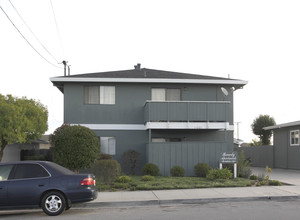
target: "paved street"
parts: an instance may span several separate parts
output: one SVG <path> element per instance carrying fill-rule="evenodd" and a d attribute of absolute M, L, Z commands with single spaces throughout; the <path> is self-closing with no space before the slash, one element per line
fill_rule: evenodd
<path fill-rule="evenodd" d="M 92 220 L 96 219 L 115 220 L 168 220 L 166 219 L 179 220 L 185 219 L 192 220 L 206 219 L 215 220 L 233 220 L 238 219 L 242 220 L 259 219 L 269 220 L 295 219 L 299 219 L 300 200 L 276 201 L 269 200 L 269 201 L 230 202 L 222 203 L 209 203 L 193 205 L 182 205 L 160 206 L 154 205 L 139 207 L 93 208 L 70 209 L 54 219 L 71 220 L 80 220 L 85 219 Z M 15 220 L 24 219 L 53 219 L 53 217 L 47 217 L 42 211 L 32 210 L 31 211 L 3 212 L 0 213 L 0 218 Z"/>

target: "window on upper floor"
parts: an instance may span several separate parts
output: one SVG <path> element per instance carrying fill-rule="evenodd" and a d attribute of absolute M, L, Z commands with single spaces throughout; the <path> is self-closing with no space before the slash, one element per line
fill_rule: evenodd
<path fill-rule="evenodd" d="M 102 153 L 111 155 L 115 155 L 116 153 L 116 138 L 114 137 L 100 137 L 101 151 Z"/>
<path fill-rule="evenodd" d="M 85 86 L 84 89 L 84 104 L 115 104 L 115 86 Z"/>
<path fill-rule="evenodd" d="M 180 101 L 181 99 L 181 90 L 179 89 L 175 89 L 157 88 L 152 88 L 151 91 L 151 100 L 154 101 Z"/>
<path fill-rule="evenodd" d="M 299 130 L 293 130 L 291 131 L 290 132 L 290 146 L 298 146 L 300 145 L 299 140 Z"/>

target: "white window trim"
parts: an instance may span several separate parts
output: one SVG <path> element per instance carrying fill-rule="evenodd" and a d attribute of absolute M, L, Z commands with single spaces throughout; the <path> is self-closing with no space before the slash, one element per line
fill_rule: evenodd
<path fill-rule="evenodd" d="M 299 137 L 298 138 L 298 143 L 294 144 L 292 144 L 292 133 L 298 132 L 298 136 L 300 135 L 300 131 L 298 130 L 291 130 L 290 133 L 290 146 L 300 146 L 300 142 Z"/>

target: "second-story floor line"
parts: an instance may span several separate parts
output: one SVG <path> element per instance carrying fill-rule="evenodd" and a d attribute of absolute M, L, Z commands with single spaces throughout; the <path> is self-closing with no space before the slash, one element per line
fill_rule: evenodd
<path fill-rule="evenodd" d="M 80 125 L 91 129 L 92 130 L 100 130 L 121 131 L 142 131 L 152 129 L 162 129 L 181 130 L 179 129 L 196 130 L 202 129 L 205 130 L 227 130 L 231 131 L 234 129 L 233 125 L 229 125 L 228 121 L 223 123 L 219 122 L 148 122 L 145 124 L 70 124 L 73 125 Z"/>

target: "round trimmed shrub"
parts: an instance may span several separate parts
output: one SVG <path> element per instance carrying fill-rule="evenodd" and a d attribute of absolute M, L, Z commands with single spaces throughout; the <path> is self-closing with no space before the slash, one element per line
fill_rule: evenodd
<path fill-rule="evenodd" d="M 150 175 L 144 175 L 146 176 L 142 176 L 141 180 L 144 181 L 151 181 L 155 180 L 155 177 Z"/>
<path fill-rule="evenodd" d="M 179 166 L 175 166 L 173 167 L 172 167 L 170 171 L 171 175 L 171 176 L 176 177 L 183 177 L 185 173 L 184 168 L 183 168 Z"/>
<path fill-rule="evenodd" d="M 218 179 L 228 179 L 232 178 L 233 174 L 232 173 L 229 169 L 225 168 L 223 169 L 214 169 L 210 170 L 207 176 L 207 178 L 211 180 Z"/>
<path fill-rule="evenodd" d="M 208 164 L 203 163 L 199 163 L 195 165 L 194 168 L 194 172 L 197 177 L 206 177 L 208 173 L 211 168 Z"/>
<path fill-rule="evenodd" d="M 71 125 L 62 125 L 61 127 L 57 128 L 50 138 L 51 143 L 53 152 L 53 158 L 54 162 L 59 164 L 76 172 L 80 169 L 88 168 L 92 167 L 95 162 L 99 156 L 100 152 L 100 142 L 94 131 L 86 127 L 81 126 L 77 125 L 69 126 Z"/>
<path fill-rule="evenodd" d="M 144 165 L 142 169 L 144 175 L 158 176 L 159 172 L 159 169 L 157 165 L 150 163 L 148 163 Z"/>

